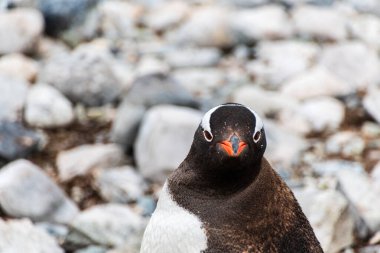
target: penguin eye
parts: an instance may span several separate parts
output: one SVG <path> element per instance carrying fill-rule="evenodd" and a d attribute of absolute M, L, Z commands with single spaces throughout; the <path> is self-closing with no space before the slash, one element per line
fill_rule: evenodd
<path fill-rule="evenodd" d="M 254 142 L 256 143 L 260 140 L 261 136 L 261 131 L 257 131 L 259 132 L 256 132 L 253 138 Z"/>
<path fill-rule="evenodd" d="M 207 140 L 205 141 L 211 142 L 213 138 L 212 134 L 208 131 L 206 130 L 204 130 L 203 132 L 204 138 Z"/>

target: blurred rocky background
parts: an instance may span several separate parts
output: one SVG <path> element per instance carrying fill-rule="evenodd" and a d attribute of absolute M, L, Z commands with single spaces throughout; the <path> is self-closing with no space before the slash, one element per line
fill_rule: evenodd
<path fill-rule="evenodd" d="M 380 1 L 374 0 L 205 0 L 174 1 L 164 0 L 105 1 L 89 0 L 0 0 L 0 253 L 59 253 L 138 253 L 142 234 L 156 203 L 160 188 L 167 175 L 184 159 L 203 111 L 223 102 L 238 102 L 252 107 L 263 117 L 269 141 L 266 155 L 294 191 L 326 252 L 363 253 L 380 253 Z"/>

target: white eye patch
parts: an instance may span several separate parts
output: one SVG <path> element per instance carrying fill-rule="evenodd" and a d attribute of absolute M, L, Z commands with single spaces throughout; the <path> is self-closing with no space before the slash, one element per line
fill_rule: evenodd
<path fill-rule="evenodd" d="M 210 123 L 211 115 L 219 108 L 225 106 L 239 106 L 244 107 L 250 110 L 256 119 L 255 128 L 254 134 L 255 134 L 263 128 L 263 122 L 256 112 L 253 110 L 249 108 L 239 104 L 228 104 L 226 105 L 220 105 L 213 108 L 206 112 L 201 122 L 201 126 L 203 129 L 203 130 L 207 131 L 212 134 Z"/>

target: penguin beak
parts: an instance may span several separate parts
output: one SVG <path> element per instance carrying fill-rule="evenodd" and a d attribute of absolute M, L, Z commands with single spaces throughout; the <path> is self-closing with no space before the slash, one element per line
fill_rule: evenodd
<path fill-rule="evenodd" d="M 235 157 L 239 156 L 242 151 L 244 150 L 247 145 L 245 142 L 241 141 L 240 141 L 239 137 L 234 134 L 229 138 L 231 139 L 220 142 L 219 143 L 224 150 L 226 151 L 229 156 Z"/>

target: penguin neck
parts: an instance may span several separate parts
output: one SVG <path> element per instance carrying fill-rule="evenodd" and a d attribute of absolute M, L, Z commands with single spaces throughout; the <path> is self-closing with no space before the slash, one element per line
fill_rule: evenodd
<path fill-rule="evenodd" d="M 228 160 L 224 163 L 212 166 L 207 160 L 192 156 L 191 159 L 185 159 L 184 163 L 180 166 L 184 169 L 181 171 L 185 173 L 186 180 L 181 180 L 183 185 L 190 187 L 207 195 L 213 196 L 218 195 L 229 195 L 244 189 L 254 182 L 260 171 L 262 158 L 255 162 L 243 164 L 240 160 Z"/>

